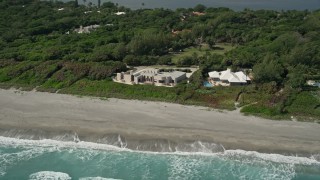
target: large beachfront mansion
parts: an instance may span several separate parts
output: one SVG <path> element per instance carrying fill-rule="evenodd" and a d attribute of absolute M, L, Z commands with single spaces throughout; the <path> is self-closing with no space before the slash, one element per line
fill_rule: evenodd
<path fill-rule="evenodd" d="M 186 74 L 185 72 L 176 71 L 168 72 L 162 72 L 161 73 L 159 69 L 150 68 L 146 68 L 148 69 L 144 69 L 137 72 L 133 72 L 133 71 L 117 73 L 117 75 L 114 79 L 115 82 L 118 82 L 128 84 L 152 84 L 158 86 L 174 86 L 178 83 L 186 79 L 187 79 Z"/>
<path fill-rule="evenodd" d="M 227 69 L 227 70 L 219 72 L 218 71 L 214 71 L 207 73 L 209 74 L 209 78 L 208 79 L 209 83 L 213 85 L 214 86 L 234 86 L 245 85 L 250 82 L 251 82 L 251 79 L 245 74 L 241 71 L 235 72 L 233 72 L 229 69 Z"/>

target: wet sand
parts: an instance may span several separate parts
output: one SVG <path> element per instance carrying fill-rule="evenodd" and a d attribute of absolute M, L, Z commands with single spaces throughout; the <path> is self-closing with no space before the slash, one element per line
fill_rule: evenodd
<path fill-rule="evenodd" d="M 77 134 L 81 140 L 97 142 L 96 140 L 106 136 L 115 135 L 119 135 L 128 142 L 134 142 L 138 143 L 147 142 L 168 142 L 177 143 L 198 141 L 211 142 L 222 145 L 227 149 L 239 149 L 270 153 L 307 154 L 320 154 L 320 124 L 288 121 L 275 121 L 249 116 L 244 116 L 238 111 L 221 111 L 209 109 L 207 107 L 189 106 L 159 102 L 152 102 L 133 100 L 112 99 L 102 100 L 98 98 L 86 97 L 80 97 L 69 95 L 45 93 L 41 92 L 26 92 L 10 89 L 12 90 L 0 90 L 0 135 L 5 136 L 11 136 L 9 131 L 29 133 L 40 132 L 41 136 L 45 138 L 50 135 L 61 134 L 68 132 Z"/>

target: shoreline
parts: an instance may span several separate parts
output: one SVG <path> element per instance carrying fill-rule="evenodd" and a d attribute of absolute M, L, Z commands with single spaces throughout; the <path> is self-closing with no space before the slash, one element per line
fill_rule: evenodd
<path fill-rule="evenodd" d="M 4 90 L 0 89 L 0 136 L 10 137 L 26 137 L 30 139 L 53 138 L 65 135 L 69 135 L 66 140 L 72 140 L 72 134 L 76 133 L 81 141 L 100 143 L 109 143 L 119 145 L 118 136 L 131 150 L 139 146 L 141 150 L 152 151 L 159 151 L 159 145 L 165 151 L 170 150 L 168 144 L 172 146 L 199 141 L 218 144 L 216 151 L 223 151 L 223 149 L 239 149 L 264 153 L 293 154 L 305 155 L 320 154 L 320 125 L 315 123 L 284 121 L 273 121 L 251 116 L 245 116 L 236 111 L 228 112 L 209 109 L 205 107 L 180 105 L 171 103 L 116 99 L 112 98 L 106 100 L 90 97 L 78 97 L 70 95 L 38 92 L 31 91 L 27 92 L 16 90 Z"/>

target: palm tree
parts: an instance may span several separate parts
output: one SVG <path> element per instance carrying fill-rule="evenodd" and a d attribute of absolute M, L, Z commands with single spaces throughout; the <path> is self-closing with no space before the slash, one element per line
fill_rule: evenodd
<path fill-rule="evenodd" d="M 242 104 L 246 103 L 245 102 L 245 100 L 244 96 L 247 91 L 246 86 L 242 89 L 242 95 L 241 93 L 242 97 Z M 246 80 L 248 83 L 248 75 L 250 74 L 250 70 L 248 69 L 247 68 L 244 72 L 246 76 Z"/>

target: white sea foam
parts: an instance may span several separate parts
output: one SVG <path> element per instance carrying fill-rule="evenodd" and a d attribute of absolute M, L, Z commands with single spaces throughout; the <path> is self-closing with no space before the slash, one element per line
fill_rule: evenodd
<path fill-rule="evenodd" d="M 83 178 L 79 178 L 79 180 L 122 180 L 120 179 L 107 178 L 99 177 L 81 177 Z"/>
<path fill-rule="evenodd" d="M 253 151 L 235 150 L 228 150 L 224 151 L 224 153 L 225 156 L 242 156 L 253 157 L 261 159 L 267 161 L 277 162 L 277 163 L 296 164 L 309 165 L 316 164 L 320 165 L 320 162 L 313 158 L 302 157 L 292 156 L 288 156 L 277 154 L 271 154 L 261 153 Z"/>
<path fill-rule="evenodd" d="M 72 151 L 73 148 L 85 149 L 94 150 L 119 151 L 133 152 L 138 153 L 161 154 L 168 155 L 203 156 L 231 157 L 243 156 L 252 157 L 274 162 L 283 163 L 293 164 L 312 165 L 320 165 L 319 161 L 312 157 L 310 158 L 304 157 L 288 156 L 277 154 L 273 154 L 259 153 L 254 151 L 234 150 L 227 150 L 220 152 L 213 153 L 208 150 L 208 148 L 204 147 L 203 148 L 204 144 L 200 142 L 201 149 L 200 147 L 198 152 L 184 152 L 180 151 L 172 152 L 150 152 L 135 150 L 128 149 L 106 144 L 100 144 L 91 142 L 77 141 L 79 142 L 65 141 L 60 141 L 47 139 L 39 140 L 30 140 L 20 139 L 5 137 L 0 137 L 0 146 L 21 147 L 25 148 L 29 146 L 33 148 L 36 147 L 45 147 L 51 149 L 50 151 L 58 151 L 64 149 L 68 149 Z M 213 142 L 212 144 L 213 148 L 215 145 Z M 198 144 L 199 147 L 199 142 L 195 142 Z M 200 150 L 205 150 L 204 152 Z"/>
<path fill-rule="evenodd" d="M 3 137 L 0 136 L 0 147 L 19 148 L 19 152 L 13 153 L 6 153 L 5 150 L 0 154 L 0 178 L 4 174 L 7 167 L 10 167 L 22 161 L 26 161 L 45 153 L 61 151 L 68 152 L 85 162 L 98 159 L 103 162 L 108 161 L 109 155 L 108 151 L 112 151 L 112 158 L 119 162 L 123 162 L 127 156 L 122 154 L 122 152 L 128 152 L 137 153 L 139 160 L 138 166 L 142 164 L 146 165 L 154 155 L 162 155 L 158 158 L 165 160 L 168 164 L 168 171 L 169 179 L 182 179 L 189 178 L 200 179 L 204 172 L 211 173 L 207 175 L 213 174 L 217 177 L 224 177 L 227 167 L 230 178 L 247 179 L 293 179 L 296 173 L 296 165 L 315 165 L 320 168 L 320 162 L 316 160 L 315 156 L 310 158 L 302 157 L 287 156 L 276 154 L 265 154 L 252 151 L 236 150 L 226 150 L 222 152 L 210 153 L 210 144 L 199 142 L 195 142 L 194 148 L 199 146 L 199 150 L 204 150 L 204 152 L 153 152 L 135 151 L 128 149 L 110 145 L 79 141 L 77 142 L 71 142 L 51 140 L 27 140 Z M 34 180 L 39 179 L 52 179 L 63 176 L 57 176 L 62 174 L 55 174 L 55 172 L 42 171 L 34 174 L 30 175 L 30 179 Z M 97 177 L 84 177 L 80 180 L 104 180 L 111 178 Z M 257 173 L 259 174 L 245 173 L 256 167 L 258 168 Z M 145 176 L 147 180 L 150 175 L 148 173 Z M 148 166 L 146 166 L 145 172 L 148 170 Z M 213 143 L 212 147 L 216 147 Z M 188 156 L 186 158 L 180 156 Z M 99 164 L 101 162 L 95 162 Z"/>
<path fill-rule="evenodd" d="M 201 179 L 201 175 L 198 173 L 202 173 L 196 168 L 202 165 L 201 164 L 202 162 L 197 159 L 191 159 L 183 158 L 175 156 L 172 156 L 170 159 L 169 178 L 170 180 L 181 179 L 186 179 L 190 178 L 195 179 Z"/>
<path fill-rule="evenodd" d="M 213 153 L 222 152 L 224 151 L 224 147 L 221 145 L 213 143 L 204 142 L 198 141 L 194 141 L 196 142 L 190 143 L 179 144 L 174 148 L 176 152 L 198 152 L 211 154 Z"/>
<path fill-rule="evenodd" d="M 67 174 L 62 172 L 46 171 L 41 171 L 30 175 L 29 178 L 29 180 L 71 180 L 71 177 Z"/>
<path fill-rule="evenodd" d="M 13 147 L 26 147 L 30 146 L 35 147 L 45 147 L 64 148 L 79 148 L 88 149 L 107 150 L 120 151 L 127 150 L 127 151 L 130 149 L 126 149 L 106 144 L 101 144 L 89 142 L 80 141 L 76 142 L 72 141 L 60 141 L 48 139 L 36 140 L 20 139 L 5 137 L 1 137 L 0 135 L 0 145 L 8 146 Z"/>
<path fill-rule="evenodd" d="M 283 180 L 290 180 L 294 178 L 296 174 L 296 163 L 280 163 L 280 161 L 275 162 L 269 159 L 261 158 L 255 154 L 257 152 L 253 152 L 247 153 L 240 150 L 228 150 L 220 157 L 229 159 L 232 161 L 224 161 L 228 163 L 226 166 L 229 168 L 230 173 L 234 177 L 239 177 L 239 179 L 257 179 L 272 180 L 276 179 Z M 260 169 L 256 172 L 259 174 L 250 173 L 251 170 L 252 172 L 252 168 L 256 168 Z M 247 170 L 249 173 L 246 173 Z M 267 155 L 269 154 L 264 154 Z M 287 157 L 290 158 L 292 157 Z"/>
<path fill-rule="evenodd" d="M 18 152 L 12 153 L 0 153 L 0 177 L 5 175 L 6 173 L 6 169 L 11 166 L 13 166 L 17 163 L 21 161 L 28 161 L 28 160 L 36 157 L 44 153 L 44 149 L 42 148 L 38 148 L 37 150 L 31 149 L 25 149 Z M 52 150 L 54 149 L 49 149 Z"/>

